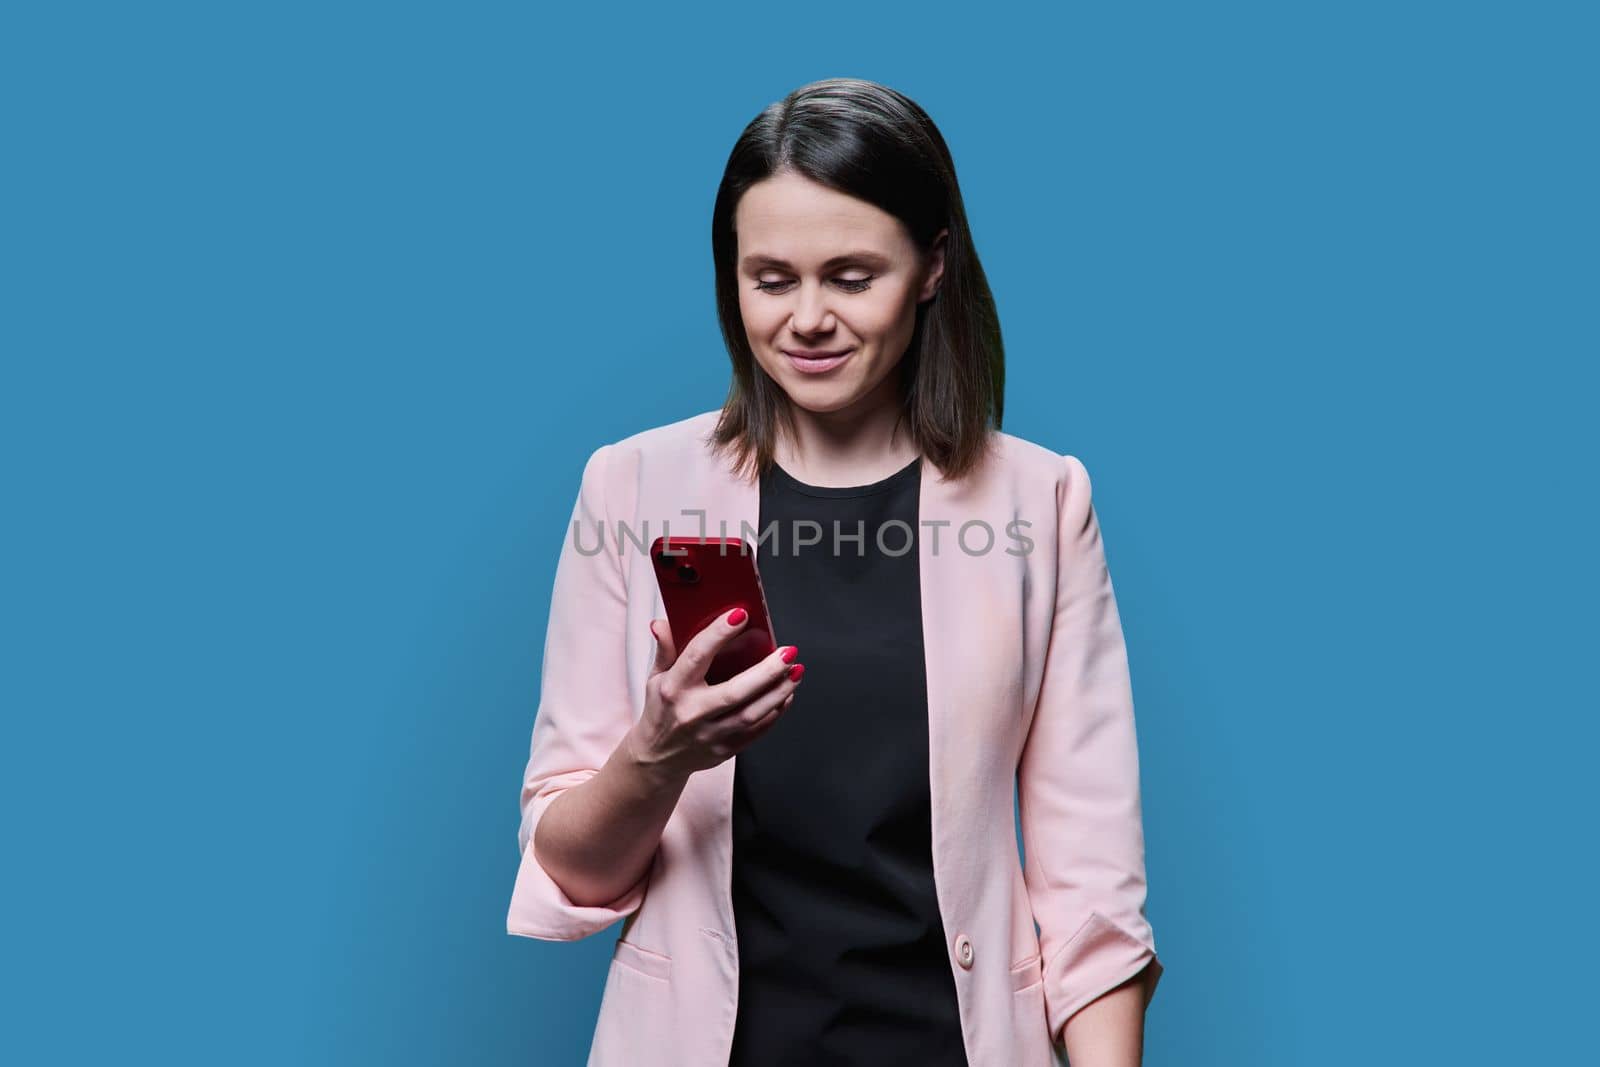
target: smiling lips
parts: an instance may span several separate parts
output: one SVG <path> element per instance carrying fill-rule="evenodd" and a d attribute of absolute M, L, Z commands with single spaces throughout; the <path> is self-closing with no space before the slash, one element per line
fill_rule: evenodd
<path fill-rule="evenodd" d="M 787 349 L 783 350 L 793 366 L 802 373 L 813 374 L 825 372 L 842 364 L 855 349 L 848 349 L 831 351 L 821 350 Z"/>

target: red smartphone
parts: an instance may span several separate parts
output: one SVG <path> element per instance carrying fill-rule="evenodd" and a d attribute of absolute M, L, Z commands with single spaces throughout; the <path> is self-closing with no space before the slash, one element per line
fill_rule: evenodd
<path fill-rule="evenodd" d="M 704 679 L 709 684 L 721 683 L 754 665 L 777 649 L 754 552 L 743 538 L 657 537 L 652 543 L 650 552 L 676 650 L 680 651 L 702 630 L 734 607 L 742 607 L 749 613 L 749 620 L 715 657 Z"/>

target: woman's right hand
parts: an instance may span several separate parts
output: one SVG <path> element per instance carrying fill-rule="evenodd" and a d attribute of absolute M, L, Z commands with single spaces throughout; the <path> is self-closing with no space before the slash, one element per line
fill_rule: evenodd
<path fill-rule="evenodd" d="M 657 643 L 656 659 L 646 686 L 645 709 L 624 740 L 635 761 L 662 780 L 683 780 L 696 771 L 708 769 L 737 754 L 771 729 L 791 704 L 804 666 L 792 662 L 798 653 L 794 646 L 780 646 L 760 662 L 721 683 L 708 685 L 704 679 L 716 654 L 748 623 L 748 615 L 738 608 L 739 623 L 729 623 L 730 611 L 692 638 L 680 654 L 674 647 L 669 625 L 666 619 L 652 619 L 650 626 Z"/>

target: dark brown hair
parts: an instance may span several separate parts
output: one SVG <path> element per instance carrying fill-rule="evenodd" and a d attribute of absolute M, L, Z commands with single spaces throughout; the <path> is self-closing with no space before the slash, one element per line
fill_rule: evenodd
<path fill-rule="evenodd" d="M 915 330 L 900 366 L 901 417 L 912 442 L 948 478 L 961 478 L 979 462 L 989 442 L 990 417 L 998 431 L 1003 413 L 1004 361 L 1000 326 L 992 296 L 971 238 L 952 158 L 938 129 L 919 105 L 895 90 L 862 79 L 832 78 L 805 85 L 764 109 L 742 132 L 730 154 L 714 205 L 712 231 L 718 316 L 734 372 L 720 418 L 707 444 L 733 453 L 735 469 L 758 475 L 771 465 L 780 422 L 793 427 L 788 397 L 755 361 L 739 308 L 734 211 L 749 187 L 785 169 L 878 207 L 901 221 L 918 248 L 927 253 L 940 229 L 947 229 L 944 271 L 937 296 L 917 306 Z"/>

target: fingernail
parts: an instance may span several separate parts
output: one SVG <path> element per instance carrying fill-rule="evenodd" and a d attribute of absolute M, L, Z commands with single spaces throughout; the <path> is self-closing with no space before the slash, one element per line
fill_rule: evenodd
<path fill-rule="evenodd" d="M 798 651 L 797 646 L 786 646 L 780 654 L 782 661 L 786 663 L 792 663 L 798 655 Z"/>
<path fill-rule="evenodd" d="M 793 681 L 799 681 L 804 672 L 805 668 L 803 664 L 797 663 L 789 670 L 788 675 L 789 679 Z"/>
<path fill-rule="evenodd" d="M 737 626 L 743 623 L 747 616 L 746 610 L 741 607 L 733 609 L 727 617 L 727 622 L 731 625 Z"/>

